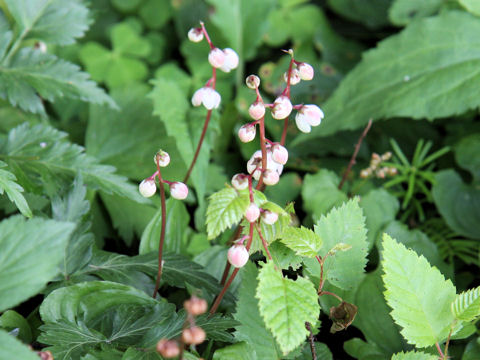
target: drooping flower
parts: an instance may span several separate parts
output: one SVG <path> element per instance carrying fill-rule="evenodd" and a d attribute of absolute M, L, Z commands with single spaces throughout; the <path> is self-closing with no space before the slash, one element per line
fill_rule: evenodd
<path fill-rule="evenodd" d="M 192 98 L 192 106 L 199 106 L 202 104 L 209 110 L 214 108 L 218 108 L 221 101 L 221 97 L 219 93 L 210 87 L 208 86 L 204 86 L 195 92 Z"/>
<path fill-rule="evenodd" d="M 279 120 L 284 119 L 289 116 L 293 108 L 293 107 L 288 97 L 283 95 L 278 97 L 274 100 L 274 105 L 271 112 L 274 119 L 278 119 Z"/>
<path fill-rule="evenodd" d="M 148 179 L 144 179 L 139 185 L 139 190 L 140 194 L 144 197 L 150 197 L 154 195 L 156 191 L 156 185 L 154 180 Z"/>
<path fill-rule="evenodd" d="M 237 68 L 237 67 L 239 63 L 239 58 L 237 54 L 233 49 L 229 48 L 225 48 L 223 51 L 224 55 L 224 61 L 223 65 L 220 66 L 220 70 L 221 70 L 227 73 L 231 71 L 233 69 Z"/>

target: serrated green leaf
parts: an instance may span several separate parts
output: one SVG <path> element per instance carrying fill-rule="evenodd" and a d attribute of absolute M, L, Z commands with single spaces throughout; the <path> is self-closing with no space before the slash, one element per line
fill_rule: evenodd
<path fill-rule="evenodd" d="M 239 342 L 232 345 L 216 350 L 213 356 L 213 360 L 254 360 L 258 359 L 254 350 L 252 353 L 252 348 L 250 348 L 248 343 L 244 342 Z"/>
<path fill-rule="evenodd" d="M 240 194 L 233 188 L 226 188 L 217 192 L 210 196 L 208 205 L 206 218 L 208 239 L 213 239 L 226 229 L 239 222 L 242 218 L 250 202 L 248 194 L 244 193 Z"/>
<path fill-rule="evenodd" d="M 21 315 L 15 311 L 11 310 L 6 310 L 0 317 L 0 329 L 3 329 L 9 332 L 15 330 L 17 338 L 27 344 L 32 342 L 32 332 L 29 324 L 27 320 Z"/>
<path fill-rule="evenodd" d="M 53 55 L 31 48 L 26 47 L 18 51 L 12 58 L 10 64 L 0 64 L 0 97 L 10 102 L 13 106 L 17 106 L 26 111 L 45 115 L 45 110 L 42 99 L 53 102 L 59 98 L 75 99 L 98 104 L 106 104 L 115 108 L 116 106 L 112 99 L 90 79 L 88 74 L 80 71 L 78 66 L 60 59 Z"/>
<path fill-rule="evenodd" d="M 290 266 L 293 270 L 297 270 L 301 266 L 303 259 L 299 256 L 295 254 L 296 253 L 281 242 L 277 241 L 269 245 L 269 250 L 271 254 L 272 258 L 274 262 L 279 268 L 284 269 L 288 269 Z"/>
<path fill-rule="evenodd" d="M 418 256 L 414 251 L 406 249 L 404 245 L 398 243 L 389 236 L 385 234 L 383 238 L 383 259 L 382 264 L 384 272 L 383 278 L 386 290 L 384 294 L 388 304 L 392 309 L 391 315 L 397 324 L 403 328 L 401 332 L 408 342 L 420 348 L 432 346 L 437 342 L 441 342 L 447 337 L 454 319 L 453 315 L 450 310 L 450 306 L 456 297 L 455 288 L 450 280 L 446 280 L 438 270 L 432 267 L 423 256 Z"/>
<path fill-rule="evenodd" d="M 457 11 L 446 11 L 438 16 L 415 21 L 399 34 L 391 36 L 379 43 L 377 47 L 364 54 L 362 62 L 347 76 L 322 108 L 326 115 L 322 125 L 312 130 L 311 134 L 299 136 L 294 143 L 300 142 L 317 137 L 330 135 L 340 130 L 355 129 L 364 126 L 371 117 L 375 120 L 396 117 L 411 117 L 415 119 L 431 119 L 456 115 L 477 107 L 480 103 L 478 99 L 469 95 L 475 91 L 479 78 L 478 67 L 480 60 L 480 44 L 475 34 L 480 32 L 480 23 L 477 18 L 465 12 Z"/>
<path fill-rule="evenodd" d="M 266 325 L 272 332 L 283 353 L 287 353 L 293 350 L 303 342 L 309 333 L 305 327 L 305 322 L 309 322 L 313 324 L 317 323 L 320 310 L 317 293 L 311 282 L 299 276 L 295 281 L 283 277 L 281 272 L 275 269 L 273 263 L 267 263 L 260 271 L 258 277 L 258 285 L 256 294 L 256 298 L 259 299 L 259 309 Z"/>
<path fill-rule="evenodd" d="M 74 43 L 75 39 L 83 36 L 88 29 L 91 22 L 88 15 L 88 10 L 84 3 L 80 0 L 65 1 L 63 0 L 5 0 L 6 5 L 16 22 L 20 35 L 22 39 L 35 39 L 62 45 L 66 45 Z"/>
<path fill-rule="evenodd" d="M 26 123 L 13 129 L 9 132 L 7 140 L 0 152 L 6 153 L 5 161 L 11 166 L 12 171 L 24 188 L 37 192 L 42 190 L 46 193 L 52 195 L 57 193 L 58 187 L 70 183 L 73 176 L 80 174 L 87 185 L 109 193 L 114 193 L 124 196 L 141 203 L 150 202 L 139 194 L 136 187 L 127 182 L 125 178 L 114 173 L 115 168 L 105 165 L 98 164 L 97 160 L 85 154 L 82 147 L 71 143 L 66 140 L 67 134 L 47 125 L 41 125 L 31 126 Z"/>
<path fill-rule="evenodd" d="M 389 17 L 393 24 L 400 25 L 406 25 L 415 20 L 421 18 L 433 15 L 440 9 L 444 2 L 443 0 L 425 0 L 421 1 L 401 0 L 394 0 L 389 10 Z"/>
<path fill-rule="evenodd" d="M 405 353 L 403 352 L 398 353 L 393 355 L 391 359 L 392 360 L 434 360 L 438 359 L 438 356 L 422 352 L 414 351 L 410 351 Z"/>
<path fill-rule="evenodd" d="M 457 295 L 454 301 L 451 306 L 452 314 L 458 319 L 464 321 L 472 321 L 480 315 L 480 287 L 478 287 L 461 293 Z"/>
<path fill-rule="evenodd" d="M 295 251 L 297 255 L 302 256 L 309 257 L 313 257 L 317 256 L 322 246 L 322 238 L 310 229 L 301 226 L 301 228 L 287 227 L 283 233 L 281 241 L 291 249 Z"/>
<path fill-rule="evenodd" d="M 7 195 L 10 201 L 14 202 L 17 207 L 22 214 L 27 217 L 32 217 L 33 215 L 31 209 L 30 209 L 26 200 L 22 194 L 24 190 L 16 181 L 17 180 L 14 174 L 7 170 L 0 169 L 0 196 L 5 192 Z M 0 168 L 8 165 L 1 161 L 0 161 Z"/>
<path fill-rule="evenodd" d="M 18 340 L 15 337 L 0 329 L 0 358 L 5 359 L 12 359 L 33 360 L 37 360 L 39 359 L 38 355 L 28 348 L 28 347 Z"/>
<path fill-rule="evenodd" d="M 37 218 L 26 221 L 22 216 L 14 216 L 0 222 L 0 312 L 18 304 L 39 292 L 58 272 L 58 265 L 62 258 L 66 244 L 74 228 L 74 224 Z"/>
<path fill-rule="evenodd" d="M 281 358 L 282 354 L 270 330 L 266 328 L 259 311 L 259 302 L 255 297 L 258 281 L 257 279 L 258 271 L 255 265 L 251 263 L 248 263 L 241 271 L 242 277 L 242 281 L 238 291 L 238 300 L 236 304 L 236 309 L 234 317 L 240 324 L 235 327 L 236 330 L 234 334 L 236 340 L 240 341 L 244 341 L 248 348 L 249 352 L 256 355 L 254 358 L 265 360 L 276 360 Z"/>
<path fill-rule="evenodd" d="M 366 257 L 367 255 L 368 244 L 366 238 L 365 220 L 362 210 L 359 205 L 359 199 L 355 198 L 342 205 L 340 208 L 335 208 L 329 212 L 326 216 L 322 216 L 314 227 L 315 231 L 324 242 L 319 254 L 323 257 L 333 248 L 340 243 L 351 245 L 352 249 L 346 252 L 338 252 L 333 256 L 328 256 L 324 263 L 324 275 L 326 279 L 334 285 L 346 290 L 352 289 L 357 284 L 361 281 L 367 261 Z"/>

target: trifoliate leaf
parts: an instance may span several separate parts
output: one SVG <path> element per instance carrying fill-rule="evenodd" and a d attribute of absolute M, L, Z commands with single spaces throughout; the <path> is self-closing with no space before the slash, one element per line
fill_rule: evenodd
<path fill-rule="evenodd" d="M 322 246 L 322 241 L 321 237 L 311 230 L 302 226 L 299 228 L 287 227 L 283 233 L 281 241 L 291 249 L 295 251 L 297 255 L 301 256 L 312 257 L 317 256 Z"/>
<path fill-rule="evenodd" d="M 267 327 L 273 334 L 284 354 L 289 353 L 303 342 L 309 333 L 305 327 L 305 321 L 315 325 L 318 319 L 320 308 L 318 304 L 318 295 L 312 283 L 302 277 L 298 277 L 295 281 L 284 277 L 281 272 L 275 269 L 273 263 L 268 263 L 260 270 L 258 278 L 259 281 L 257 289 L 256 296 L 259 300 L 259 309 Z"/>
<path fill-rule="evenodd" d="M 383 259 L 382 264 L 384 272 L 383 278 L 386 290 L 384 294 L 388 304 L 392 309 L 391 315 L 395 322 L 403 328 L 401 332 L 408 342 L 420 348 L 429 347 L 437 342 L 441 343 L 448 335 L 454 317 L 449 308 L 455 299 L 455 288 L 451 281 L 445 279 L 438 269 L 431 267 L 427 260 L 422 256 L 418 256 L 414 251 L 406 249 L 404 245 L 400 244 L 385 234 L 383 238 Z"/>
<path fill-rule="evenodd" d="M 79 0 L 63 1 L 65 0 L 5 0 L 6 5 L 16 22 L 19 32 L 23 39 L 32 39 L 41 40 L 48 43 L 53 43 L 62 45 L 66 45 L 74 43 L 75 39 L 83 36 L 88 29 L 91 21 L 89 18 L 88 10 L 83 1 Z"/>
<path fill-rule="evenodd" d="M 32 212 L 30 209 L 26 200 L 22 194 L 25 190 L 15 181 L 17 180 L 14 174 L 7 170 L 0 169 L 0 196 L 5 192 L 8 197 L 10 201 L 14 202 L 17 207 L 24 216 L 29 217 L 33 216 Z M 4 162 L 0 161 L 0 168 L 7 166 Z"/>
<path fill-rule="evenodd" d="M 422 352 L 414 351 L 410 351 L 405 353 L 403 352 L 398 353 L 393 355 L 391 359 L 392 360 L 434 360 L 438 359 L 438 356 Z"/>
<path fill-rule="evenodd" d="M 333 256 L 328 256 L 325 261 L 324 266 L 324 275 L 326 279 L 334 285 L 345 290 L 351 289 L 360 282 L 363 277 L 364 269 L 367 262 L 366 258 L 368 246 L 366 236 L 365 219 L 358 202 L 358 198 L 355 198 L 342 205 L 340 208 L 335 208 L 329 212 L 326 216 L 322 216 L 315 226 L 315 233 L 319 235 L 324 242 L 319 254 L 323 257 L 332 249 L 341 244 L 340 247 L 351 246 L 351 250 L 347 251 L 338 252 Z"/>
<path fill-rule="evenodd" d="M 11 359 L 34 360 L 38 360 L 39 356 L 20 341 L 13 336 L 2 330 L 0 330 L 0 359 Z"/>
<path fill-rule="evenodd" d="M 60 59 L 53 55 L 31 48 L 25 47 L 16 53 L 8 64 L 3 64 L 0 70 L 0 97 L 8 101 L 14 106 L 18 106 L 23 110 L 35 113 L 46 114 L 42 99 L 53 102 L 58 98 L 67 98 L 80 100 L 98 104 L 107 104 L 112 107 L 117 107 L 112 99 L 90 79 L 88 74 L 81 72 L 78 66 Z"/>
<path fill-rule="evenodd" d="M 248 193 L 243 193 L 239 194 L 234 188 L 226 188 L 210 196 L 208 205 L 206 218 L 208 239 L 213 239 L 226 229 L 239 222 L 242 218 L 246 210 L 250 203 Z"/>
<path fill-rule="evenodd" d="M 465 321 L 472 321 L 480 315 L 480 287 L 476 287 L 478 288 L 471 289 L 458 294 L 455 300 L 452 304 L 451 308 L 453 314 L 457 319 Z"/>
<path fill-rule="evenodd" d="M 27 221 L 21 216 L 13 216 L 0 223 L 0 271 L 0 312 L 14 306 L 36 294 L 58 273 L 58 265 L 62 259 L 67 242 L 74 228 L 74 224 L 66 222 L 61 222 L 36 218 Z"/>

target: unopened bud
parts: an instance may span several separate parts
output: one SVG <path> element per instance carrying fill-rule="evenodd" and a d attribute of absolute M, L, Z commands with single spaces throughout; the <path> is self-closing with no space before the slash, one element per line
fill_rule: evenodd
<path fill-rule="evenodd" d="M 386 161 L 390 159 L 392 155 L 392 153 L 391 152 L 387 152 L 385 153 L 381 156 L 381 160 L 383 161 Z"/>
<path fill-rule="evenodd" d="M 249 75 L 246 79 L 246 85 L 251 89 L 255 89 L 259 87 L 260 83 L 260 79 L 258 76 L 254 75 Z"/>
<path fill-rule="evenodd" d="M 231 182 L 233 187 L 237 190 L 242 190 L 247 188 L 248 186 L 248 177 L 244 174 L 237 174 L 233 176 Z"/>
<path fill-rule="evenodd" d="M 219 68 L 224 64 L 225 60 L 225 55 L 223 51 L 221 49 L 217 48 L 213 48 L 210 52 L 208 58 L 209 63 L 215 68 Z"/>
<path fill-rule="evenodd" d="M 192 345 L 196 345 L 200 344 L 204 341 L 206 337 L 206 333 L 205 332 L 201 327 L 194 326 L 190 328 L 188 328 L 183 330 L 182 335 L 182 339 L 185 344 Z"/>
<path fill-rule="evenodd" d="M 256 133 L 256 128 L 255 126 L 250 124 L 246 124 L 246 125 L 241 126 L 238 132 L 239 137 L 242 142 L 247 143 L 255 139 Z"/>
<path fill-rule="evenodd" d="M 258 219 L 260 215 L 260 211 L 258 207 L 255 203 L 250 203 L 245 213 L 245 216 L 248 222 L 254 222 Z"/>
<path fill-rule="evenodd" d="M 314 76 L 314 70 L 312 66 L 310 64 L 306 63 L 300 63 L 297 67 L 299 73 L 299 77 L 303 80 L 309 81 L 307 80 L 312 80 Z"/>
<path fill-rule="evenodd" d="M 269 186 L 277 184 L 279 181 L 279 175 L 277 171 L 267 169 L 263 174 L 263 181 L 265 185 L 269 185 Z"/>
<path fill-rule="evenodd" d="M 208 306 L 207 302 L 203 299 L 199 298 L 193 295 L 190 299 L 185 301 L 184 303 L 184 307 L 189 314 L 196 316 L 203 314 L 207 311 Z"/>
<path fill-rule="evenodd" d="M 263 103 L 261 102 L 255 102 L 249 106 L 249 114 L 252 118 L 256 120 L 260 120 L 265 114 L 265 107 Z"/>
<path fill-rule="evenodd" d="M 203 32 L 201 28 L 191 28 L 188 33 L 188 36 L 189 40 L 196 43 L 202 41 L 204 37 L 204 36 Z"/>
<path fill-rule="evenodd" d="M 278 214 L 274 212 L 268 210 L 264 210 L 261 216 L 261 220 L 266 224 L 269 225 L 273 225 L 278 219 Z"/>
<path fill-rule="evenodd" d="M 139 185 L 139 190 L 140 194 L 144 197 L 150 197 L 154 195 L 156 191 L 156 185 L 154 180 L 146 179 L 144 179 Z"/>
<path fill-rule="evenodd" d="M 173 198 L 181 200 L 185 199 L 188 195 L 188 188 L 184 183 L 180 182 L 175 182 L 170 185 L 170 193 Z"/>
<path fill-rule="evenodd" d="M 364 179 L 369 177 L 371 174 L 368 167 L 368 169 L 362 169 L 360 172 L 360 177 Z"/>
<path fill-rule="evenodd" d="M 280 164 L 284 165 L 287 163 L 288 159 L 288 150 L 283 146 L 279 144 L 275 144 L 272 148 L 272 159 L 276 162 Z"/>
<path fill-rule="evenodd" d="M 289 116 L 293 108 L 292 104 L 287 96 L 279 96 L 279 97 L 275 99 L 274 104 L 272 111 L 272 117 L 278 120 L 284 119 Z"/>
<path fill-rule="evenodd" d="M 157 158 L 160 167 L 165 167 L 169 165 L 170 161 L 170 157 L 168 153 L 162 150 L 159 150 L 154 157 L 154 163 L 157 164 Z"/>
<path fill-rule="evenodd" d="M 387 172 L 389 176 L 393 176 L 397 175 L 398 171 L 397 168 L 391 167 L 389 167 L 387 171 Z"/>
<path fill-rule="evenodd" d="M 177 357 L 180 353 L 180 349 L 177 342 L 173 340 L 162 339 L 157 343 L 156 348 L 157 352 L 160 353 L 161 356 L 165 358 L 173 358 Z"/>
<path fill-rule="evenodd" d="M 299 73 L 297 69 L 293 68 L 291 71 L 290 78 L 290 85 L 294 85 L 298 84 L 301 80 Z M 284 75 L 284 79 L 288 84 L 288 72 L 285 72 Z"/>
<path fill-rule="evenodd" d="M 249 256 L 248 252 L 246 248 L 243 244 L 235 244 L 228 250 L 227 257 L 227 258 L 230 264 L 235 267 L 238 268 L 242 267 L 248 262 Z"/>
<path fill-rule="evenodd" d="M 233 69 L 237 68 L 239 62 L 239 58 L 237 54 L 233 49 L 229 48 L 225 48 L 223 51 L 225 58 L 224 62 L 220 69 L 221 70 L 227 73 L 231 71 Z"/>

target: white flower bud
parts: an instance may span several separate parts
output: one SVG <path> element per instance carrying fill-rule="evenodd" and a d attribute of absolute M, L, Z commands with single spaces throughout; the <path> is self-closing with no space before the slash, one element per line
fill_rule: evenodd
<path fill-rule="evenodd" d="M 210 87 L 204 87 L 203 95 L 202 100 L 203 105 L 209 110 L 213 109 L 214 108 L 218 108 L 221 101 L 221 97 L 219 93 Z"/>
<path fill-rule="evenodd" d="M 147 198 L 152 196 L 155 194 L 156 190 L 156 185 L 154 180 L 144 179 L 139 185 L 139 191 L 142 196 Z"/>
<path fill-rule="evenodd" d="M 261 102 L 255 102 L 249 106 L 249 114 L 252 118 L 256 120 L 260 120 L 265 114 L 265 107 L 263 103 Z"/>
<path fill-rule="evenodd" d="M 158 159 L 160 168 L 161 167 L 165 167 L 169 165 L 170 161 L 170 157 L 168 153 L 162 150 L 161 150 L 154 156 L 154 160 L 155 166 L 157 163 L 157 157 Z"/>
<path fill-rule="evenodd" d="M 259 218 L 260 214 L 260 210 L 258 206 L 254 203 L 250 203 L 245 213 L 245 218 L 250 222 L 254 222 Z"/>
<path fill-rule="evenodd" d="M 188 195 L 188 188 L 184 183 L 180 182 L 175 182 L 170 185 L 170 193 L 173 198 L 181 200 L 185 199 Z"/>
<path fill-rule="evenodd" d="M 272 170 L 268 169 L 263 173 L 263 181 L 265 185 L 269 185 L 269 186 L 277 184 L 279 180 L 279 175 L 277 171 L 276 170 Z"/>
<path fill-rule="evenodd" d="M 271 112 L 272 113 L 272 117 L 278 120 L 284 119 L 289 116 L 293 108 L 292 104 L 287 96 L 281 96 L 275 99 L 273 108 Z"/>
<path fill-rule="evenodd" d="M 239 63 L 239 58 L 237 54 L 233 49 L 229 48 L 225 48 L 223 51 L 225 58 L 224 62 L 220 69 L 221 70 L 227 73 L 231 71 L 233 69 L 237 68 L 237 67 Z"/>
<path fill-rule="evenodd" d="M 298 68 L 299 76 L 302 80 L 307 80 L 305 81 L 312 80 L 314 76 L 314 70 L 312 66 L 310 64 L 306 63 L 300 63 L 297 68 Z"/>
<path fill-rule="evenodd" d="M 278 214 L 274 212 L 268 210 L 264 210 L 261 216 L 261 219 L 265 224 L 269 225 L 273 225 L 278 219 Z"/>
<path fill-rule="evenodd" d="M 204 87 L 200 88 L 201 89 L 196 90 L 192 97 L 192 99 L 191 101 L 193 106 L 197 107 L 201 105 L 204 93 Z"/>
<path fill-rule="evenodd" d="M 221 49 L 217 48 L 213 48 L 210 52 L 208 58 L 209 63 L 215 68 L 219 68 L 224 64 L 225 60 L 225 55 L 223 51 Z"/>
<path fill-rule="evenodd" d="M 241 126 L 238 132 L 239 137 L 242 142 L 247 143 L 255 139 L 256 133 L 256 128 L 255 126 L 250 124 L 246 124 L 246 125 Z"/>
<path fill-rule="evenodd" d="M 324 117 L 324 114 L 322 110 L 317 106 L 312 104 L 308 104 L 301 107 L 301 108 L 297 114 L 297 116 L 303 117 L 307 121 L 310 126 L 316 126 L 320 125 L 321 121 Z"/>
<path fill-rule="evenodd" d="M 203 32 L 201 28 L 191 28 L 188 33 L 188 37 L 190 41 L 197 43 L 203 40 L 204 36 Z"/>
<path fill-rule="evenodd" d="M 290 85 L 294 85 L 298 84 L 301 80 L 299 73 L 299 72 L 297 69 L 293 68 L 291 72 L 290 79 Z M 288 72 L 285 72 L 284 74 L 284 78 L 285 82 L 288 82 Z"/>
<path fill-rule="evenodd" d="M 248 179 L 246 175 L 242 174 L 237 174 L 233 176 L 231 182 L 233 187 L 237 190 L 243 190 L 247 188 L 248 188 Z"/>
<path fill-rule="evenodd" d="M 248 252 L 246 248 L 243 244 L 234 244 L 228 251 L 227 256 L 229 263 L 236 268 L 239 268 L 244 266 L 247 262 L 249 258 L 249 256 Z"/>
<path fill-rule="evenodd" d="M 275 144 L 272 148 L 272 159 L 276 162 L 283 165 L 288 161 L 288 150 L 283 146 L 279 144 Z"/>
<path fill-rule="evenodd" d="M 249 75 L 246 79 L 246 85 L 251 89 L 255 89 L 259 87 L 260 85 L 260 79 L 258 76 L 254 75 Z"/>
<path fill-rule="evenodd" d="M 295 119 L 297 127 L 301 132 L 306 133 L 310 133 L 311 131 L 311 125 L 307 122 L 306 118 L 299 113 L 298 112 Z"/>

